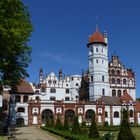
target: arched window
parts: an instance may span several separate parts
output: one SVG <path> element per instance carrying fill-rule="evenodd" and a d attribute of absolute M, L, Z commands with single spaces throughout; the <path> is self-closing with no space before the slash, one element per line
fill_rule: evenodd
<path fill-rule="evenodd" d="M 115 84 L 115 78 L 112 78 L 111 80 L 112 84 Z"/>
<path fill-rule="evenodd" d="M 46 119 L 50 120 L 49 121 L 53 119 L 53 112 L 51 110 L 47 109 L 43 111 L 42 114 L 42 123 L 46 123 Z"/>
<path fill-rule="evenodd" d="M 102 82 L 104 82 L 104 76 L 102 76 Z"/>
<path fill-rule="evenodd" d="M 130 110 L 129 113 L 130 117 L 133 117 L 134 116 L 133 111 L 134 110 Z"/>
<path fill-rule="evenodd" d="M 117 80 L 117 84 L 120 84 L 121 82 L 119 78 Z"/>
<path fill-rule="evenodd" d="M 50 91 L 50 93 L 56 93 L 56 89 L 55 88 L 51 88 Z"/>
<path fill-rule="evenodd" d="M 112 97 L 116 97 L 116 90 L 112 90 Z"/>
<path fill-rule="evenodd" d="M 75 113 L 73 110 L 67 110 L 65 113 L 65 118 L 67 118 L 68 124 L 71 125 L 72 125 L 74 121 Z"/>
<path fill-rule="evenodd" d="M 126 79 L 123 79 L 123 84 L 126 84 Z"/>
<path fill-rule="evenodd" d="M 105 112 L 105 118 L 109 117 L 108 116 L 108 112 L 106 110 Z"/>
<path fill-rule="evenodd" d="M 95 112 L 94 111 L 90 109 L 90 111 L 89 109 L 86 113 L 86 120 L 87 122 L 91 122 L 93 117 L 94 114 L 95 116 Z"/>
<path fill-rule="evenodd" d="M 111 72 L 112 75 L 115 75 L 115 70 L 112 69 Z"/>
<path fill-rule="evenodd" d="M 105 89 L 102 89 L 102 94 L 104 97 L 105 93 Z"/>
<path fill-rule="evenodd" d="M 117 75 L 120 76 L 120 70 L 117 70 Z"/>
<path fill-rule="evenodd" d="M 25 108 L 21 107 L 19 107 L 18 109 L 17 107 L 17 112 L 20 112 L 24 113 L 25 112 Z"/>
<path fill-rule="evenodd" d="M 122 96 L 121 95 L 121 90 L 118 90 L 118 97 Z"/>
<path fill-rule="evenodd" d="M 23 102 L 28 102 L 28 96 L 26 94 L 23 98 Z"/>
<path fill-rule="evenodd" d="M 119 113 L 120 112 L 116 111 L 114 113 L 114 118 L 119 118 Z"/>

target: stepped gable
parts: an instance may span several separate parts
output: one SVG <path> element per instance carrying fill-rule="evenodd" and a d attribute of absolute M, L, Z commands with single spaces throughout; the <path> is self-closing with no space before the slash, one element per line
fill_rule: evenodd
<path fill-rule="evenodd" d="M 125 101 L 128 102 L 133 101 L 132 97 L 128 94 L 126 90 L 125 91 L 123 94 L 123 96 L 119 97 L 121 102 Z"/>

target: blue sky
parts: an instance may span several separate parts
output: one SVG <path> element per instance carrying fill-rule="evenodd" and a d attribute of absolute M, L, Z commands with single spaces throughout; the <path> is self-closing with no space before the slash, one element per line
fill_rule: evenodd
<path fill-rule="evenodd" d="M 95 31 L 96 17 L 98 15 L 98 25 L 101 32 L 107 31 L 108 35 L 109 43 L 109 61 L 111 58 L 111 56 L 115 51 L 123 64 L 128 68 L 132 68 L 135 72 L 136 77 L 136 81 L 137 97 L 140 97 L 140 68 L 139 64 L 140 54 L 140 1 L 138 0 L 105 0 L 53 0 L 23 0 L 29 7 L 32 23 L 34 27 L 34 31 L 30 40 L 29 45 L 33 46 L 32 57 L 32 61 L 28 69 L 30 77 L 26 80 L 33 82 L 38 82 L 38 74 L 40 66 L 42 66 L 44 71 L 44 76 L 52 71 L 54 71 L 57 75 L 59 70 L 61 67 L 63 71 L 63 75 L 74 74 L 81 74 L 82 69 L 88 69 L 88 50 L 86 46 L 88 42 L 88 37 Z"/>

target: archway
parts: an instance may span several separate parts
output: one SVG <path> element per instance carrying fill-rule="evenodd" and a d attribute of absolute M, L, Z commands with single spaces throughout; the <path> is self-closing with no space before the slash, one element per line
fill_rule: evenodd
<path fill-rule="evenodd" d="M 72 125 L 74 121 L 75 113 L 73 110 L 67 110 L 65 113 L 65 117 L 67 120 L 69 125 L 71 126 Z"/>
<path fill-rule="evenodd" d="M 42 123 L 45 124 L 46 123 L 46 119 L 50 119 L 49 120 L 53 119 L 53 112 L 49 109 L 47 109 L 43 111 L 42 114 Z"/>
<path fill-rule="evenodd" d="M 90 109 L 91 110 L 87 110 L 86 113 L 86 122 L 91 123 L 93 116 L 94 114 L 95 116 L 95 112 L 94 111 Z"/>

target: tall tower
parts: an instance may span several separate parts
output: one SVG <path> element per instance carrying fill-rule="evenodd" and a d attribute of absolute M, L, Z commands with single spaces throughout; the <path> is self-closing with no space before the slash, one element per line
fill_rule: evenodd
<path fill-rule="evenodd" d="M 40 67 L 39 74 L 39 84 L 42 84 L 43 82 L 43 71 L 42 67 Z"/>
<path fill-rule="evenodd" d="M 108 47 L 107 34 L 106 32 L 102 35 L 99 30 L 97 24 L 96 26 L 96 30 L 89 38 L 89 43 L 87 45 L 89 52 L 89 74 L 90 78 L 89 91 L 89 99 L 91 100 L 95 100 L 102 96 L 109 96 L 110 94 L 109 76 L 108 69 Z"/>

